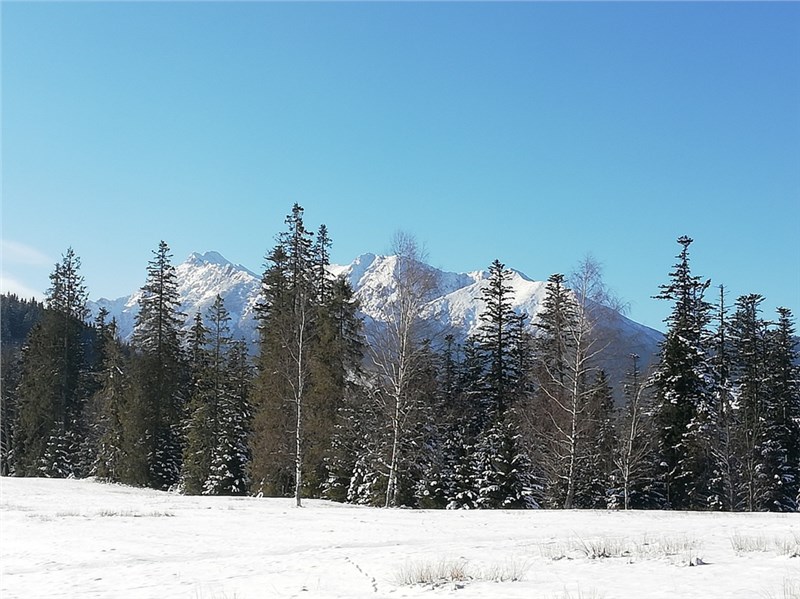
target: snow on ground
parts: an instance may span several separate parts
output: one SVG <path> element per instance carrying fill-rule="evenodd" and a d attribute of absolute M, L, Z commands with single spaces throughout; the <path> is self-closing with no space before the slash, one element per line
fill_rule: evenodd
<path fill-rule="evenodd" d="M 0 482 L 0 553 L 1 563 L 0 594 L 3 598 L 76 597 L 230 599 L 301 597 L 349 598 L 576 598 L 590 599 L 685 598 L 797 598 L 800 594 L 800 557 L 790 557 L 800 551 L 800 515 L 659 512 L 547 511 L 424 511 L 373 509 L 308 500 L 301 510 L 285 499 L 194 497 L 87 481 L 3 478 Z M 472 579 L 431 584 L 404 584 L 402 579 L 419 579 L 428 570 L 435 574 Z M 618 557 L 588 557 L 605 552 Z"/>

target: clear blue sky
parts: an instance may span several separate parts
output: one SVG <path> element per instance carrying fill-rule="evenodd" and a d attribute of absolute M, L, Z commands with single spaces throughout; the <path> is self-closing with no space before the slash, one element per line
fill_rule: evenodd
<path fill-rule="evenodd" d="M 800 312 L 800 3 L 137 3 L 2 3 L 2 222 L 4 290 L 44 292 L 52 266 L 70 244 L 81 258 L 91 297 L 119 297 L 143 285 L 146 264 L 161 238 L 170 244 L 177 264 L 193 251 L 214 250 L 258 272 L 294 201 L 304 205 L 309 226 L 327 223 L 334 241 L 333 260 L 344 264 L 363 252 L 386 252 L 394 230 L 407 230 L 426 245 L 432 264 L 455 272 L 485 268 L 495 257 L 536 279 L 571 270 L 588 251 L 604 264 L 606 282 L 631 304 L 630 317 L 658 328 L 670 307 L 651 298 L 674 264 L 680 234 L 693 236 L 693 271 L 729 287 L 731 303 L 740 293 L 764 293 L 768 314 L 778 304 Z"/>

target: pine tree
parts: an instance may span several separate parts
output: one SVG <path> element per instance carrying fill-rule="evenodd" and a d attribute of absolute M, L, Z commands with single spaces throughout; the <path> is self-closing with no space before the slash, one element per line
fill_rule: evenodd
<path fill-rule="evenodd" d="M 659 458 L 661 466 L 660 476 L 667 506 L 674 509 L 707 508 L 713 495 L 707 482 L 714 477 L 710 441 L 714 436 L 713 427 L 716 421 L 709 350 L 706 327 L 710 319 L 710 307 L 703 297 L 710 283 L 691 273 L 688 249 L 693 240 L 685 236 L 677 239 L 682 248 L 668 284 L 663 285 L 657 298 L 674 302 L 671 315 L 666 319 L 669 328 L 662 346 L 660 363 L 654 375 L 653 382 L 655 388 L 658 423 Z"/>
<path fill-rule="evenodd" d="M 182 388 L 185 373 L 179 333 L 184 317 L 179 311 L 180 303 L 177 286 L 175 269 L 171 262 L 171 254 L 167 244 L 162 240 L 147 268 L 148 275 L 139 300 L 139 312 L 135 321 L 133 344 L 136 351 L 135 374 L 130 420 L 133 435 L 139 438 L 134 443 L 138 449 L 129 467 L 135 482 L 166 490 L 178 483 L 181 471 L 183 442 L 182 425 L 185 399 Z"/>
<path fill-rule="evenodd" d="M 709 507 L 730 511 L 741 509 L 740 479 L 741 467 L 736 447 L 738 430 L 740 425 L 735 407 L 732 379 L 732 357 L 729 336 L 730 324 L 728 320 L 728 309 L 725 303 L 725 286 L 720 286 L 720 293 L 715 316 L 716 330 L 712 338 L 714 353 L 712 362 L 713 388 L 716 399 L 716 412 L 717 416 L 716 437 L 712 439 L 712 454 L 714 461 L 714 478 L 709 481 L 713 496 L 718 497 L 716 504 Z"/>
<path fill-rule="evenodd" d="M 285 321 L 290 308 L 290 300 L 288 258 L 283 247 L 278 244 L 267 257 L 267 265 L 261 283 L 263 302 L 256 307 L 259 320 L 259 351 L 256 364 L 256 373 L 251 394 L 254 411 L 251 445 L 252 461 L 250 465 L 250 476 L 254 493 L 270 496 L 286 496 L 291 493 L 293 486 L 292 454 L 293 450 L 287 431 L 293 430 L 291 415 L 286 404 L 291 388 L 284 373 L 289 372 L 290 365 L 287 359 L 280 330 L 288 325 Z"/>
<path fill-rule="evenodd" d="M 18 419 L 15 434 L 15 466 L 17 474 L 59 477 L 84 475 L 89 464 L 82 463 L 80 452 L 85 435 L 84 409 L 86 400 L 85 325 L 87 293 L 80 271 L 80 260 L 70 247 L 50 275 L 51 286 L 47 293 L 46 309 L 40 323 L 32 330 L 24 356 L 19 391 Z"/>
<path fill-rule="evenodd" d="M 117 321 L 113 320 L 107 325 L 103 324 L 99 331 L 99 338 L 103 340 L 98 354 L 99 362 L 98 390 L 94 393 L 93 402 L 95 407 L 97 444 L 93 473 L 100 479 L 115 482 L 126 480 L 126 454 L 134 448 L 129 446 L 129 440 L 126 436 L 125 419 L 128 408 L 127 401 L 129 390 L 129 378 L 128 365 L 122 345 L 117 338 Z M 104 322 L 103 318 L 98 318 L 99 322 Z"/>
<path fill-rule="evenodd" d="M 769 334 L 767 340 L 767 352 L 768 368 L 766 384 L 768 391 L 765 413 L 765 440 L 762 446 L 763 460 L 767 477 L 764 501 L 759 507 L 770 511 L 795 512 L 799 510 L 800 492 L 800 357 L 796 349 L 796 338 L 792 314 L 787 308 L 778 308 L 778 320 L 775 327 Z"/>
<path fill-rule="evenodd" d="M 216 405 L 218 401 L 218 389 L 215 389 L 216 375 L 213 362 L 213 353 L 209 349 L 209 329 L 205 326 L 202 315 L 198 312 L 195 316 L 193 325 L 189 331 L 187 341 L 187 362 L 189 373 L 189 389 L 187 405 L 187 414 L 186 437 L 184 448 L 181 478 L 184 492 L 188 494 L 200 494 L 203 490 L 210 473 L 212 448 L 215 443 L 218 432 L 216 428 Z"/>
<path fill-rule="evenodd" d="M 760 317 L 760 306 L 764 298 L 756 294 L 739 297 L 736 303 L 736 311 L 732 319 L 729 333 L 733 352 L 734 391 L 738 408 L 737 444 L 738 461 L 740 465 L 740 492 L 744 509 L 748 511 L 759 511 L 764 508 L 766 490 L 770 483 L 764 463 L 764 444 L 767 440 L 768 377 L 767 368 L 767 323 Z"/>
<path fill-rule="evenodd" d="M 514 423 L 513 409 L 504 414 L 487 430 L 481 435 L 473 453 L 475 493 L 477 497 L 475 502 L 477 507 L 485 509 L 524 509 L 537 508 L 538 504 L 535 499 L 536 484 L 532 471 L 532 465 L 526 453 L 520 450 L 520 436 Z"/>
<path fill-rule="evenodd" d="M 485 422 L 477 432 L 471 457 L 473 493 L 476 507 L 486 508 L 537 507 L 533 498 L 534 482 L 531 462 L 521 447 L 522 443 L 518 428 L 518 415 L 514 406 L 523 398 L 524 386 L 519 383 L 525 377 L 521 369 L 530 361 L 525 351 L 528 347 L 523 344 L 525 314 L 516 314 L 512 307 L 512 287 L 508 284 L 512 274 L 498 259 L 489 267 L 489 284 L 483 291 L 484 309 L 480 316 L 480 324 L 475 340 L 480 376 L 474 379 L 475 386 L 471 391 L 471 397 L 486 409 Z"/>
<path fill-rule="evenodd" d="M 225 495 L 240 495 L 246 493 L 250 484 L 247 467 L 250 459 L 248 443 L 251 414 L 249 395 L 251 372 L 245 342 L 232 342 L 226 355 L 225 370 L 221 385 L 217 413 L 217 437 L 211 451 L 209 474 L 203 489 L 204 494 Z"/>
<path fill-rule="evenodd" d="M 13 294 L 1 294 L 0 300 L 0 475 L 5 476 L 14 473 L 15 451 L 14 440 L 16 435 L 15 428 L 18 418 L 19 396 L 18 392 L 22 373 L 22 348 L 29 336 L 32 328 L 41 321 L 44 305 L 34 300 L 24 300 Z"/>
<path fill-rule="evenodd" d="M 342 277 L 329 282 L 330 290 L 321 296 L 325 301 L 318 306 L 317 329 L 312 360 L 314 384 L 308 414 L 309 448 L 306 468 L 309 473 L 310 485 L 319 493 L 344 501 L 343 491 L 348 485 L 354 462 L 342 453 L 347 446 L 353 447 L 353 427 L 347 422 L 347 418 L 356 417 L 358 406 L 353 404 L 363 400 L 363 395 L 356 390 L 357 382 L 363 378 L 361 363 L 363 358 L 364 348 L 361 320 L 356 315 L 358 304 L 349 282 Z"/>
<path fill-rule="evenodd" d="M 597 509 L 606 509 L 611 502 L 610 490 L 613 486 L 614 460 L 614 451 L 618 444 L 615 427 L 613 392 L 604 370 L 599 370 L 592 385 L 587 407 L 589 417 L 582 440 L 585 449 L 579 456 L 575 503 L 575 507 Z"/>
<path fill-rule="evenodd" d="M 261 337 L 258 370 L 253 397 L 255 404 L 252 477 L 258 492 L 273 495 L 286 495 L 293 489 L 296 504 L 300 507 L 303 494 L 316 494 L 323 477 L 308 476 L 309 472 L 322 470 L 320 444 L 313 422 L 319 405 L 314 398 L 314 355 L 320 327 L 319 298 L 327 294 L 328 284 L 320 281 L 314 276 L 318 274 L 324 279 L 328 276 L 326 266 L 328 241 L 326 229 L 322 247 L 314 247 L 311 233 L 305 227 L 302 208 L 296 203 L 286 220 L 287 230 L 279 235 L 277 245 L 267 258 L 267 266 L 262 281 L 263 302 L 259 307 Z M 314 458 L 314 464 L 308 465 L 309 456 Z"/>
<path fill-rule="evenodd" d="M 499 416 L 505 414 L 506 408 L 511 407 L 515 399 L 516 383 L 523 374 L 517 369 L 524 358 L 519 356 L 522 326 L 528 315 L 515 313 L 511 306 L 513 289 L 508 285 L 512 273 L 499 260 L 495 260 L 489 267 L 489 284 L 482 292 L 482 298 L 486 306 L 480 316 L 480 323 L 477 339 L 477 346 L 485 364 L 485 369 L 482 383 L 483 391 L 490 401 L 491 409 Z"/>

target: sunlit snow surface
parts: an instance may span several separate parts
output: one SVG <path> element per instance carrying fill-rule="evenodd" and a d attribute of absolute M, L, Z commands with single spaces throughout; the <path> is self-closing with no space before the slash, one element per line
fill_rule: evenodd
<path fill-rule="evenodd" d="M 786 589 L 800 584 L 800 558 L 782 554 L 777 545 L 800 535 L 799 515 L 573 511 L 417 511 L 346 506 L 320 501 L 306 501 L 306 507 L 297 510 L 288 499 L 192 497 L 85 481 L 3 478 L 0 482 L 2 513 L 2 597 L 230 598 L 313 597 L 357 597 L 562 598 L 784 598 Z M 474 580 L 433 584 L 401 584 L 402 575 L 425 565 L 461 564 Z M 581 546 L 632 549 L 626 556 L 590 559 Z M 522 572 L 522 580 L 498 582 L 489 579 Z M 765 548 L 735 552 L 731 541 Z"/>

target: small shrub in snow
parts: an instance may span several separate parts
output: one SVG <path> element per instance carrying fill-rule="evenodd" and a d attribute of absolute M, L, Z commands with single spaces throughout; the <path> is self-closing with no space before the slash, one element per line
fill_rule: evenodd
<path fill-rule="evenodd" d="M 792 557 L 800 557 L 800 535 L 794 532 L 791 537 L 775 537 L 771 540 L 763 536 L 752 536 L 736 534 L 731 537 L 731 544 L 734 550 L 737 555 L 754 552 L 763 552 L 774 550 L 778 555 Z"/>
<path fill-rule="evenodd" d="M 730 539 L 731 545 L 734 551 L 737 555 L 741 555 L 745 553 L 754 552 L 763 552 L 768 550 L 768 539 L 762 536 L 755 536 L 743 535 L 736 533 Z"/>
<path fill-rule="evenodd" d="M 539 546 L 540 553 L 543 557 L 554 560 L 584 557 L 592 559 L 618 558 L 622 557 L 627 558 L 631 561 L 635 559 L 657 559 L 665 557 L 672 557 L 679 564 L 692 566 L 701 565 L 703 561 L 698 552 L 701 546 L 698 541 L 687 537 L 673 537 L 665 536 L 652 538 L 645 536 L 642 541 L 633 541 L 627 538 L 611 537 L 604 537 L 584 539 L 580 538 L 572 539 L 566 543 L 557 543 L 543 544 Z"/>
<path fill-rule="evenodd" d="M 642 558 L 674 557 L 685 558 L 688 565 L 698 565 L 702 563 L 697 553 L 702 544 L 695 539 L 684 536 L 663 536 L 652 538 L 646 536 L 642 542 L 636 545 L 635 555 Z"/>
<path fill-rule="evenodd" d="M 800 599 L 800 580 L 786 578 L 783 582 L 781 590 L 776 594 L 769 592 L 765 594 L 766 599 Z"/>
<path fill-rule="evenodd" d="M 631 551 L 631 543 L 622 538 L 605 537 L 594 539 L 586 539 L 578 538 L 577 541 L 580 549 L 586 557 L 593 559 L 622 557 L 630 556 Z"/>
<path fill-rule="evenodd" d="M 554 543 L 541 543 L 538 547 L 541 557 L 555 561 L 567 558 L 568 560 L 578 556 L 572 544 L 571 543 L 563 542 Z"/>
<path fill-rule="evenodd" d="M 800 557 L 800 533 L 793 532 L 791 537 L 781 538 L 777 538 L 774 540 L 777 553 L 783 556 L 787 556 L 793 558 Z"/>
<path fill-rule="evenodd" d="M 526 574 L 530 566 L 526 561 L 510 560 L 502 563 L 492 564 L 483 568 L 475 579 L 492 581 L 497 582 L 514 582 L 522 580 Z"/>
<path fill-rule="evenodd" d="M 144 517 L 174 517 L 173 513 L 166 511 L 158 511 L 142 512 L 135 510 L 103 510 L 99 512 L 99 516 L 104 517 L 131 517 L 135 518 Z"/>
<path fill-rule="evenodd" d="M 436 585 L 451 582 L 464 582 L 470 580 L 466 567 L 466 562 L 462 560 L 443 559 L 436 561 L 410 561 L 403 564 L 396 574 L 396 581 L 402 585 L 412 585 L 416 584 L 431 585 Z"/>
<path fill-rule="evenodd" d="M 449 583 L 456 583 L 473 581 L 511 582 L 522 580 L 529 569 L 527 562 L 515 560 L 492 564 L 481 567 L 470 564 L 465 560 L 455 560 L 442 558 L 438 560 L 406 562 L 396 573 L 396 582 L 401 585 L 413 585 L 417 584 L 437 586 Z"/>

